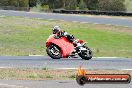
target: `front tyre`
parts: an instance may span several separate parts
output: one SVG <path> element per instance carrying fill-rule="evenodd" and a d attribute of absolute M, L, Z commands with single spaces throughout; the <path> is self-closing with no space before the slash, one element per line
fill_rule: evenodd
<path fill-rule="evenodd" d="M 86 50 L 88 51 L 83 51 L 79 53 L 79 55 L 82 59 L 86 60 L 90 60 L 92 57 L 92 52 L 89 48 L 85 46 L 84 48 L 88 49 Z"/>
<path fill-rule="evenodd" d="M 53 59 L 60 59 L 61 57 L 61 49 L 56 45 L 50 45 L 46 50 L 47 54 Z"/>

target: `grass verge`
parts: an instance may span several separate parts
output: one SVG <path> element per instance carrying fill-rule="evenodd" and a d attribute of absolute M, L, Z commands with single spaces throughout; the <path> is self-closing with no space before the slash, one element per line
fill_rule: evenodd
<path fill-rule="evenodd" d="M 75 70 L 51 70 L 35 69 L 17 69 L 13 68 L 15 69 L 0 69 L 0 79 L 4 79 L 11 80 L 11 79 L 18 80 L 65 80 L 69 79 L 71 80 L 75 80 L 76 74 L 77 71 Z M 132 71 L 121 71 L 117 70 L 119 71 L 115 70 L 87 70 L 87 74 L 130 74 L 132 77 Z"/>
<path fill-rule="evenodd" d="M 35 19 L 25 18 L 13 17 L 9 17 L 1 16 L 0 19 L 0 55 L 7 55 L 20 56 L 35 55 L 37 54 L 42 55 L 46 55 L 45 48 L 45 42 L 49 35 L 52 33 L 51 28 L 56 25 L 60 25 L 62 29 L 73 35 L 77 38 L 81 39 L 87 42 L 88 43 L 87 46 L 89 46 L 94 52 L 94 56 L 109 56 L 128 57 L 132 57 L 132 28 L 128 28 L 119 26 L 101 25 L 84 23 L 75 22 L 63 21 L 53 20 Z"/>
<path fill-rule="evenodd" d="M 25 80 L 45 80 L 49 79 L 50 81 L 50 79 L 54 80 L 61 79 L 75 79 L 75 71 L 69 70 L 50 70 L 36 69 L 0 69 L 0 79 L 10 79 Z"/>

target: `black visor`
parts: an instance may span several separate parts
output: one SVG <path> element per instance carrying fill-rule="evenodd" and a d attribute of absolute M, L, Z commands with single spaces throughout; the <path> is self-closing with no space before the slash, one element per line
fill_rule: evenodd
<path fill-rule="evenodd" d="M 56 34 L 59 30 L 58 29 L 54 29 L 53 32 L 53 34 Z"/>

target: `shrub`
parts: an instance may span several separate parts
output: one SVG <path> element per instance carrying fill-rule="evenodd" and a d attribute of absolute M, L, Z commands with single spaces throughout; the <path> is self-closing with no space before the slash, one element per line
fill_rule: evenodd
<path fill-rule="evenodd" d="M 126 11 L 126 6 L 125 8 L 124 0 L 99 0 L 99 10 L 102 11 Z"/>
<path fill-rule="evenodd" d="M 81 0 L 79 4 L 79 9 L 82 10 L 86 10 L 87 8 L 87 6 L 83 0 Z"/>
<path fill-rule="evenodd" d="M 65 4 L 64 7 L 66 10 L 76 10 L 77 6 L 77 0 L 65 0 L 64 3 Z"/>

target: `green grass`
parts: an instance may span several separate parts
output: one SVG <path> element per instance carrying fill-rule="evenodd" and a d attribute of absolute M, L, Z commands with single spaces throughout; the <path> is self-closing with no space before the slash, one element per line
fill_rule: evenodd
<path fill-rule="evenodd" d="M 60 25 L 62 29 L 70 33 L 71 34 L 75 35 L 75 37 L 86 41 L 88 46 L 94 51 L 94 56 L 113 56 L 128 57 L 132 57 L 132 31 L 129 30 L 132 30 L 132 29 L 128 29 L 123 27 L 107 26 L 103 25 L 87 24 L 75 23 L 63 21 L 52 20 L 34 19 L 26 18 L 6 17 L 0 17 L 0 55 L 2 55 L 25 56 L 31 54 L 37 54 L 46 55 L 45 48 L 45 42 L 49 35 L 52 33 L 51 28 L 55 25 Z M 129 31 L 131 32 L 126 32 L 125 29 Z M 121 31 L 119 30 L 123 30 L 123 32 Z"/>
<path fill-rule="evenodd" d="M 75 73 L 76 71 L 74 70 L 69 72 L 69 70 L 48 70 L 34 69 L 0 69 L 0 79 L 13 79 L 28 80 L 39 80 L 54 79 L 75 79 Z"/>

